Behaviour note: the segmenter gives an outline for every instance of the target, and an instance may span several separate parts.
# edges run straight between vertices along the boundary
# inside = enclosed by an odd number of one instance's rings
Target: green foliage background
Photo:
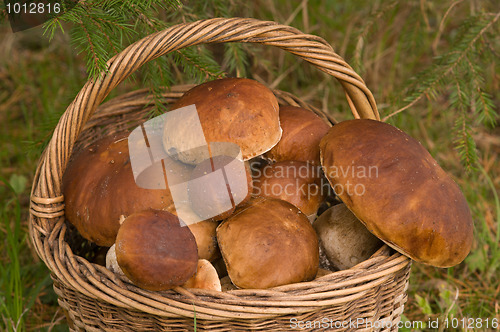
[[[108,59],[133,42],[151,33],[179,23],[214,17],[251,17],[279,22],[325,38],[353,67],[364,79],[376,98],[382,117],[419,140],[454,178],[466,195],[474,215],[476,239],[473,250],[465,262],[451,269],[438,269],[414,263],[404,320],[420,320],[471,317],[495,318],[500,316],[500,204],[498,198],[500,183],[500,130],[498,126],[499,86],[499,8],[495,1],[481,0],[434,1],[424,0],[395,1],[261,0],[252,2],[237,0],[196,1],[162,0],[85,0],[73,9],[39,27],[13,34],[7,22],[5,8],[0,5],[0,135],[2,146],[0,153],[1,199],[0,254],[0,330],[66,330],[64,316],[58,307],[47,269],[30,250],[26,234],[30,186],[38,158],[59,118],[87,79],[98,77]],[[224,76],[250,77],[275,88],[289,91],[329,113],[340,121],[351,117],[342,89],[335,80],[291,55],[273,48],[238,44],[224,44],[188,48],[152,61],[116,89],[109,98],[135,89],[147,87],[155,94],[162,86],[199,82]],[[158,103],[158,113],[163,111],[162,105]]]

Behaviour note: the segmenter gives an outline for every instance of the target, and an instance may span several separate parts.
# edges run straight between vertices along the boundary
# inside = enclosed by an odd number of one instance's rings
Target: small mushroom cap
[[[336,269],[341,270],[348,269],[367,259],[382,246],[382,241],[370,233],[366,228],[344,204],[338,204],[328,209],[317,218],[313,224],[313,228],[317,231],[319,241],[329,261],[333,264]]]
[[[320,143],[321,161],[324,172],[336,193],[346,205],[365,225],[369,231],[392,247],[416,261],[439,267],[449,267],[462,262],[470,251],[473,239],[473,225],[470,211],[466,200],[457,184],[449,177],[420,143],[394,126],[374,120],[360,119],[341,122],[332,127]]]
[[[184,225],[182,221],[174,215],[166,211],[154,210],[150,209],[132,214],[125,219],[119,230],[116,240],[116,255],[117,261],[123,272],[134,284],[144,289],[156,291],[169,289],[184,284],[196,271],[198,257],[195,239],[188,227]]]
[[[192,146],[199,146],[200,134],[192,130],[198,126],[194,124],[200,123],[206,142],[229,142],[237,144],[241,150],[243,160],[247,160],[266,152],[278,143],[282,132],[279,123],[279,108],[277,100],[272,91],[262,84],[250,79],[240,78],[226,78],[212,81],[199,85],[189,90],[172,106],[173,110],[188,106],[195,105],[199,119],[188,119],[188,124],[180,126],[174,122],[167,122],[164,128],[164,135],[163,144],[167,153],[175,153],[181,161],[195,165],[208,158],[206,149],[193,149]]]
[[[212,220],[203,221],[188,225],[188,227],[194,236],[195,238],[198,250],[198,255],[200,259],[204,259],[212,261],[220,257],[220,250],[219,252],[216,236],[216,229],[219,224],[219,222]]]
[[[290,203],[281,200],[268,198],[257,198],[236,211],[234,215],[222,222],[217,229],[217,237],[222,255],[226,264],[229,276],[233,284],[240,288],[254,288],[263,289],[286,284],[312,280],[315,276],[318,269],[318,242],[316,234],[306,216]]]
[[[258,196],[278,198],[293,204],[301,210],[307,217],[315,215],[326,194],[323,189],[322,180],[322,172],[320,167],[312,165],[306,162],[296,161],[285,161],[265,166],[261,169],[255,172],[254,186],[253,195]]]
[[[311,111],[300,107],[290,106],[280,106],[279,112],[280,124],[283,131],[280,141],[269,151],[265,153],[264,157],[276,162],[292,160],[308,162],[317,165],[320,163],[319,156],[320,156],[319,147],[320,140],[328,131],[331,125]]]
[[[222,291],[221,287],[221,283],[218,276],[217,272],[213,265],[208,261],[204,259],[198,260],[197,269],[196,273],[188,280],[183,284],[183,287],[187,288],[208,289],[206,290]]]

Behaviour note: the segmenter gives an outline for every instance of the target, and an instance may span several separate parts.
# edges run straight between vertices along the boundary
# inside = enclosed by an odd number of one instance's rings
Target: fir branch
[[[476,63],[475,63],[468,57],[466,58],[467,62],[468,68],[473,75],[472,76],[470,81],[472,85],[472,90],[471,92],[474,96],[472,105],[474,110],[477,115],[477,122],[481,123],[485,126],[489,126],[494,127],[496,124],[496,119],[497,115],[495,111],[495,107],[490,95],[483,91],[484,81],[483,77],[484,73],[483,69]]]
[[[456,139],[454,140],[455,148],[460,156],[461,161],[467,172],[475,171],[478,159],[477,150],[476,145],[471,133],[470,120],[469,121],[467,111],[471,104],[471,100],[467,91],[467,82],[457,75],[454,75],[455,82],[454,83],[454,90],[450,96],[451,108],[458,110],[459,114],[456,120],[454,130]]]
[[[436,58],[437,63],[422,72],[412,79],[413,87],[410,91],[409,96],[404,99],[406,105],[384,117],[382,121],[386,121],[391,117],[404,111],[411,107],[424,98],[430,99],[438,94],[438,90],[447,84],[447,78],[462,62],[474,49],[478,41],[494,24],[500,18],[500,12],[494,15],[486,14],[472,17],[463,24],[465,28],[459,36],[457,41],[448,53]]]
[[[497,123],[497,119],[498,115],[495,110],[495,106],[493,101],[491,97],[488,93],[478,89],[476,96],[476,104],[481,111],[478,116],[478,121],[482,123],[486,126],[495,127]]]
[[[154,17],[159,9],[167,9],[171,10],[178,9],[181,5],[178,0],[151,0],[147,1],[139,0],[120,1],[114,0],[90,0],[79,2],[75,7],[48,21],[44,24],[45,33],[51,39],[56,31],[60,28],[63,32],[61,22],[73,23],[71,31],[73,45],[78,49],[79,53],[84,52],[88,75],[93,79],[97,78],[100,73],[106,70],[106,62],[114,55],[125,48],[132,41],[158,30],[165,28],[166,24]]]
[[[162,95],[164,88],[170,86],[174,81],[173,77],[169,69],[168,62],[166,57],[160,57],[146,64],[146,67],[144,72],[143,85],[148,86],[149,91],[153,98],[154,105],[148,115],[149,119],[160,115],[167,111]]]
[[[199,83],[211,79],[222,78],[224,75],[218,64],[212,57],[207,54],[207,49],[200,47],[195,48],[188,48],[176,51],[173,54],[175,62],[181,65],[187,75],[195,79]]]
[[[246,74],[246,69],[249,63],[248,57],[244,49],[242,44],[238,43],[227,43],[223,45],[225,50],[224,55],[224,59],[223,66],[226,67],[228,72],[235,72],[237,77],[246,77],[247,73]]]
[[[88,30],[83,23],[84,22],[79,23],[85,34],[86,39],[89,50],[86,53],[90,55],[90,59],[88,61],[93,61],[93,66],[91,65],[87,62],[87,67],[94,68],[98,69],[98,71],[105,69],[106,63],[107,62],[103,61],[101,60],[103,59],[98,56],[96,51],[97,47],[94,43],[92,39],[90,37]],[[99,73],[97,72],[91,71],[89,74],[90,76],[94,77]],[[86,40],[82,38],[81,40]]]

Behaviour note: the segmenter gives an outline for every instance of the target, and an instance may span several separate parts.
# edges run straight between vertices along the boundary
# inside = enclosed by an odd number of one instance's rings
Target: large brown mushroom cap
[[[197,86],[188,91],[172,106],[173,110],[188,106],[195,105],[203,133],[207,143],[216,142],[229,142],[237,144],[241,149],[243,160],[258,156],[272,148],[279,140],[281,136],[281,129],[279,123],[279,108],[277,100],[271,90],[256,81],[243,78],[226,78],[208,82]],[[194,113],[189,113],[189,119],[183,119],[182,125],[178,125],[177,121],[167,121],[164,128],[163,144],[167,152],[175,154],[181,161],[195,165],[208,158],[207,151],[200,149],[192,149],[192,145],[201,139],[196,131],[198,119],[193,119]]]
[[[296,161],[286,161],[264,166],[262,169],[255,170],[256,176],[254,180],[254,189],[253,194],[257,196],[272,197],[284,200],[296,206],[308,217],[315,216],[319,206],[326,196],[322,184],[322,173],[320,168],[306,162]]]
[[[378,121],[362,119],[346,121],[333,126],[321,142],[321,162],[324,171],[334,190],[346,205],[365,225],[372,233],[397,250],[417,261],[440,267],[449,267],[460,263],[470,251],[473,239],[473,225],[470,211],[465,198],[456,183],[449,177],[420,143],[400,130],[390,125]]]
[[[315,232],[305,215],[290,203],[276,199],[257,198],[235,212],[235,214],[223,222],[217,229],[217,237],[222,255],[226,264],[229,276],[234,284],[241,288],[257,288],[262,289],[292,283],[311,280],[315,277],[318,269],[318,240]]]
[[[118,232],[115,246],[117,262],[125,275],[136,285],[142,288],[155,291],[169,289],[183,284],[196,273],[198,259],[197,248],[194,236],[178,217],[166,211],[154,210],[148,210],[135,213],[125,219]]]
[[[282,136],[278,144],[265,154],[264,156],[269,159],[276,162],[292,160],[308,162],[319,166],[319,143],[321,139],[328,131],[331,126],[317,115],[311,111],[300,107],[290,106],[280,106],[279,112],[280,124],[283,131]]]
[[[101,139],[91,146],[76,153],[71,159],[65,171],[63,178],[63,192],[65,199],[65,216],[77,229],[83,237],[101,246],[110,246],[115,242],[115,238],[120,226],[119,220],[122,215],[127,216],[136,211],[140,211],[148,208],[165,209],[173,209],[173,203],[169,189],[162,189],[152,190],[139,187],[135,182],[129,157],[127,133],[121,134]],[[160,173],[161,180],[164,181],[163,174]],[[155,181],[152,177],[147,181]]]

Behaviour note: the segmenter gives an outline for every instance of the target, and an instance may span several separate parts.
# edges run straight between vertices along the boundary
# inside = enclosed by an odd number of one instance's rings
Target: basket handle
[[[180,24],[150,35],[134,43],[108,61],[108,71],[104,73],[95,81],[89,80],[84,86],[62,116],[44,153],[35,179],[31,197],[32,203],[32,213],[41,217],[50,218],[65,213],[52,204],[62,206],[63,198],[61,192],[62,177],[74,145],[86,122],[109,93],[132,73],[149,61],[173,51],[199,44],[234,42],[256,43],[275,46],[294,54],[339,80],[343,87],[351,110],[355,117],[380,119],[374,98],[362,79],[333,49],[325,40],[319,37],[303,33],[297,29],[272,22],[248,18],[215,18],[190,23]],[[38,205],[50,205],[50,213]]]

